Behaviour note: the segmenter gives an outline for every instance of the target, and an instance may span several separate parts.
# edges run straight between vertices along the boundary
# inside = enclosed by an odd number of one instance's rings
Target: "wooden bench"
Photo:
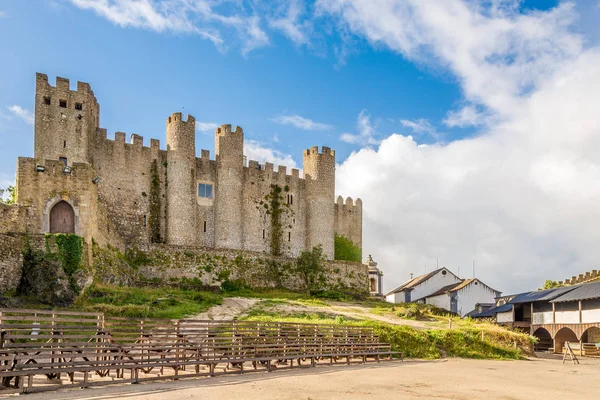
[[[597,344],[585,343],[583,345],[583,352],[584,356],[589,357],[600,357],[600,348],[599,348],[595,345]]]
[[[320,364],[330,365],[375,362],[402,357],[402,353],[392,351],[389,344],[381,343],[372,327],[356,327],[339,325],[236,321],[227,322],[187,320],[180,321],[126,318],[106,318],[100,314],[68,312],[0,309],[0,376],[5,387],[0,393],[52,390],[58,387],[52,379],[57,380],[65,373],[73,387],[83,387],[121,382],[136,382],[159,379],[176,379],[253,371],[270,371],[281,368],[314,367]]]

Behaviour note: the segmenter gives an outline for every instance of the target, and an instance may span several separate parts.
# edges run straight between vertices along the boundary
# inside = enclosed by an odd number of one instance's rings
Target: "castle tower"
[[[166,236],[168,244],[191,246],[197,244],[198,240],[196,221],[196,175],[195,136],[195,118],[189,114],[187,121],[183,120],[182,113],[174,113],[166,120],[167,166],[167,213]]]
[[[77,91],[70,90],[70,83],[68,79],[57,77],[55,88],[49,84],[47,74],[36,73],[34,156],[40,164],[44,160],[60,160],[69,165],[75,162],[90,162],[90,148],[91,138],[99,124],[99,105],[89,84],[77,81]]]
[[[306,201],[307,240],[306,247],[310,249],[314,246],[321,244],[327,258],[333,259],[334,255],[334,224],[335,216],[334,205],[335,183],[335,151],[323,146],[321,154],[316,146],[305,151],[303,158],[303,166],[307,192]]]
[[[215,227],[215,248],[243,249],[242,191],[243,183],[243,151],[244,137],[242,128],[236,127],[232,132],[231,125],[223,125],[215,130],[215,148],[217,167],[216,195],[214,208],[215,212],[215,221],[219,221]]]

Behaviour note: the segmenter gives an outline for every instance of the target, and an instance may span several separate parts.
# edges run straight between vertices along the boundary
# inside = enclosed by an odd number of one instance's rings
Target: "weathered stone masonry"
[[[150,139],[150,147],[143,146],[144,138],[134,133],[126,143],[126,133],[116,131],[114,140],[107,139],[107,130],[100,128],[100,107],[89,84],[78,82],[75,90],[71,90],[69,80],[57,77],[55,86],[49,85],[47,75],[36,74],[34,158],[18,158],[16,206],[0,211],[8,220],[0,222],[0,232],[46,233],[59,221],[90,243],[92,238],[101,245],[109,243],[119,248],[133,247],[148,250],[158,241],[168,245],[199,247],[209,249],[229,249],[272,254],[272,235],[278,235],[281,255],[295,257],[301,250],[321,244],[328,259],[334,258],[334,233],[347,236],[358,246],[362,247],[362,201],[338,198],[335,203],[335,153],[333,149],[312,147],[303,153],[304,178],[293,168],[288,176],[287,167],[248,161],[246,165],[243,153],[244,135],[242,128],[224,124],[215,131],[215,160],[211,159],[209,150],[200,150],[200,157],[196,157],[195,140],[195,118],[174,112],[166,121],[167,149],[162,151],[159,140]],[[280,229],[276,231],[272,228],[268,197],[275,186],[281,189],[282,208]]]

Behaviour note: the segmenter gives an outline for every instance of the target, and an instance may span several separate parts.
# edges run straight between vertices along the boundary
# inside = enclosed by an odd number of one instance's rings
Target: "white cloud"
[[[261,19],[257,15],[247,12],[240,4],[236,7],[236,2],[226,2],[233,6],[230,13],[219,12],[221,4],[210,0],[69,0],[72,4],[79,8],[92,11],[119,26],[146,29],[158,32],[170,32],[197,35],[213,42],[218,49],[223,50],[227,48],[226,40],[232,32],[236,34],[236,40],[241,42],[242,53],[246,54],[255,49],[268,45],[270,41],[265,31],[260,27]]]
[[[4,18],[8,16],[6,12],[1,10],[0,11],[0,18]]]
[[[281,116],[270,119],[270,121],[285,125],[291,125],[299,129],[308,130],[329,130],[333,128],[331,125],[323,123],[315,122],[310,119],[306,118],[296,115],[289,115],[285,116]]]
[[[12,114],[21,119],[28,124],[32,125],[34,122],[34,116],[32,112],[17,105],[13,105],[11,106],[7,106],[7,108]]]
[[[300,19],[305,10],[305,5],[303,1],[299,0],[291,0],[283,16],[271,18],[269,21],[269,25],[274,29],[280,30],[287,37],[295,43],[299,45],[308,43],[309,40],[307,32],[310,28],[310,24],[308,21],[300,22]]]
[[[572,4],[565,1],[554,9],[520,14],[517,7],[494,7],[466,0],[431,1],[416,0],[375,2],[364,0],[319,0],[320,11],[333,16],[339,26],[380,48],[384,47],[431,68],[442,68],[455,77],[463,90],[465,102],[474,108],[448,113],[445,123],[449,126],[481,125],[475,137],[443,144],[419,145],[411,137],[394,134],[383,140],[377,149],[363,149],[351,155],[338,169],[336,185],[339,193],[363,198],[364,204],[364,254],[373,253],[385,273],[385,286],[389,288],[407,279],[410,273],[421,274],[426,264],[430,271],[439,259],[441,264],[470,276],[472,259],[476,260],[478,277],[495,288],[507,292],[538,288],[546,278],[559,280],[600,267],[600,211],[600,162],[596,150],[600,144],[600,47],[582,47],[582,37],[571,30],[570,26],[575,17]]]
[[[359,114],[357,118],[357,124],[358,134],[348,133],[342,133],[340,136],[340,140],[347,143],[353,144],[366,145],[370,145],[377,144],[380,142],[374,138],[376,127],[372,124],[371,119],[367,111],[363,109]]]
[[[428,135],[437,140],[439,140],[442,136],[432,124],[428,120],[421,118],[422,119],[410,120],[400,120],[401,125],[405,127],[409,128],[415,133],[419,135]]]
[[[244,154],[248,160],[253,160],[263,164],[268,161],[276,166],[285,166],[289,169],[296,168],[296,164],[291,155],[279,151],[275,149],[264,146],[262,143],[252,140],[245,140],[244,145]]]
[[[212,133],[221,125],[217,123],[207,122],[195,121],[196,130],[205,133]]]
[[[464,128],[465,127],[475,126],[479,126],[483,125],[486,118],[484,114],[478,112],[477,108],[471,105],[467,105],[458,110],[450,111],[448,112],[446,118],[442,121],[445,125],[451,128],[456,127]]]

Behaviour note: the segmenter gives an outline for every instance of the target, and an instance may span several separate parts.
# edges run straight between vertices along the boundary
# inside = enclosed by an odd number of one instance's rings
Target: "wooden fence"
[[[149,380],[173,379],[255,371],[270,371],[283,368],[314,367],[319,364],[344,364],[377,362],[403,356],[401,352],[392,352],[389,344],[381,343],[371,327],[273,322],[138,319],[106,317],[100,313],[6,309],[0,309],[0,394],[18,392],[23,393],[69,387],[85,387],[127,382],[136,383]],[[60,379],[64,376],[68,378],[67,385]]]

